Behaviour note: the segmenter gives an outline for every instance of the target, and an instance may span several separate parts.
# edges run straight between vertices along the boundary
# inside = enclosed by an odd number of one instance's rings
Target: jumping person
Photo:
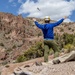
[[[53,31],[54,27],[55,27],[61,24],[64,20],[64,19],[68,18],[66,16],[61,19],[58,21],[54,23],[50,23],[50,17],[48,16],[47,15],[44,19],[45,24],[40,24],[36,21],[37,20],[33,18],[33,20],[36,26],[42,30],[44,39],[44,62],[48,62],[49,49],[52,48],[54,52],[54,58],[57,52],[58,53],[59,53],[59,49],[55,41],[54,40],[54,32]]]

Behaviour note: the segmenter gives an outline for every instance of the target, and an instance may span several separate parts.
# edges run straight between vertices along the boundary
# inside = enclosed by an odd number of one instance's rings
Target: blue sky
[[[65,21],[74,21],[75,23],[75,0],[0,0],[0,12],[4,12],[11,13],[14,15],[22,14],[23,17],[36,17],[43,18],[45,16],[50,16],[52,19],[57,20],[63,17],[64,16],[69,16],[69,18]],[[38,8],[42,11],[37,10],[37,6]]]
[[[8,0],[0,0],[0,12],[6,12],[11,13],[15,15],[19,14],[17,13],[19,8],[21,4],[20,2],[19,4],[17,0],[14,0],[14,3],[13,1],[11,2]]]

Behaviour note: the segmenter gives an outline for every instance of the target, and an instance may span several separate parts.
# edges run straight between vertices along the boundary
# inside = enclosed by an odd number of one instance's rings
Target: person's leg
[[[54,57],[58,57],[59,55],[59,49],[57,44],[53,39],[52,44],[52,48],[54,52]]]
[[[44,61],[47,62],[48,61],[49,49],[52,48],[54,52],[54,57],[58,57],[59,55],[59,49],[57,43],[53,40],[45,40],[44,43]]]
[[[48,62],[48,58],[49,52],[49,47],[46,40],[45,42],[44,40],[44,62]]]

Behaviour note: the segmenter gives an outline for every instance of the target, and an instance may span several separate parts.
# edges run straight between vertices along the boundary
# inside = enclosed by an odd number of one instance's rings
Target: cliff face
[[[42,39],[40,36],[39,38],[37,37],[42,35],[41,30],[37,28],[34,24],[32,20],[34,18],[23,18],[21,15],[15,16],[12,14],[0,12],[0,60],[7,60],[9,61],[15,59],[26,50],[32,45],[36,43],[38,41],[42,40]],[[54,32],[57,34],[62,35],[65,31],[65,33],[74,34],[75,32],[75,28],[74,30],[75,26],[75,23],[62,23],[62,24],[54,29]],[[44,22],[40,19],[36,19],[41,23],[42,23]]]

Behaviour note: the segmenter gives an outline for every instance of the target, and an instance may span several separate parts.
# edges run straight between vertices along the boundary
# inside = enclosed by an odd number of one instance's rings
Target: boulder
[[[53,64],[63,63],[64,62],[75,61],[75,51],[73,51],[71,52],[66,54],[60,57],[58,57],[54,59],[53,60]]]

